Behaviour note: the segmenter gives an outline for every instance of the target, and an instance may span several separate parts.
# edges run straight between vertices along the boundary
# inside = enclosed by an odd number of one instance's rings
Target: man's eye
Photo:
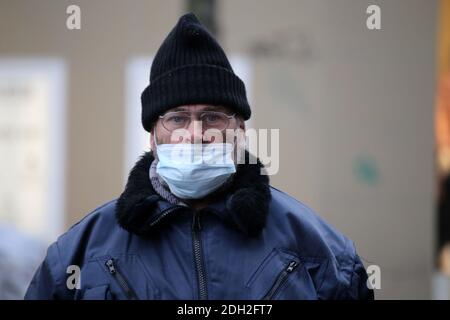
[[[219,120],[220,117],[216,115],[206,115],[204,120],[207,120],[205,121],[212,123],[210,122],[215,122]]]
[[[180,116],[171,116],[173,117],[169,117],[168,121],[170,121],[170,122],[178,124],[186,122],[186,117]]]

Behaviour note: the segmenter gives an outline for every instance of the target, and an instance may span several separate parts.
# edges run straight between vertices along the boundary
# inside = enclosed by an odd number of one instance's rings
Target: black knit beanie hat
[[[246,120],[251,117],[251,110],[247,100],[245,86],[241,79],[235,74],[223,50],[211,34],[198,20],[194,14],[189,13],[182,16],[161,45],[153,61],[150,74],[150,83],[141,95],[142,109],[142,122],[144,129],[150,132],[154,123],[160,115],[169,109],[178,106],[192,104],[203,104],[216,105],[228,107],[241,116]]]

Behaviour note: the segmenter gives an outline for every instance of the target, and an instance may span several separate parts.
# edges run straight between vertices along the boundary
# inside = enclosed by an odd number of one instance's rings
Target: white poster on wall
[[[141,95],[143,91],[149,83],[150,69],[154,57],[137,57],[130,60],[126,67],[126,78],[125,113],[124,117],[125,121],[125,144],[124,149],[125,153],[124,170],[124,183],[126,183],[129,172],[132,168],[139,157],[146,151],[150,151],[150,138],[149,133],[144,130],[141,124]],[[234,71],[246,85],[247,97],[251,106],[252,79],[251,78],[251,64],[249,59],[238,55],[234,55],[230,57],[230,62]],[[247,128],[251,127],[251,121],[246,121]]]
[[[0,168],[0,225],[9,226],[47,243],[55,240],[64,229],[65,203],[65,148],[66,118],[65,113],[66,91],[66,67],[63,61],[56,59],[17,59],[1,58],[0,63]]]

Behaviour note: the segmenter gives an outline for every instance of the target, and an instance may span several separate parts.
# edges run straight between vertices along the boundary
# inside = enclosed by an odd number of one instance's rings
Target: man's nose
[[[186,141],[189,143],[202,143],[203,138],[202,125],[202,121],[196,120],[192,120],[189,125],[187,129],[189,137],[188,137],[190,141]]]

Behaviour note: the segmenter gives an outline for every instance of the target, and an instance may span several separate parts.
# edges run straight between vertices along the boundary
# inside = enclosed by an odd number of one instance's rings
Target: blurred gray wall
[[[0,0],[0,56],[39,57],[61,57],[67,61],[69,66],[68,83],[68,94],[67,189],[67,226],[71,225],[100,204],[118,196],[123,186],[124,119],[125,65],[130,57],[152,53],[156,50],[183,10],[185,4],[179,0],[126,1],[116,0],[89,1],[49,0],[36,1],[22,0],[14,1]],[[67,30],[66,25],[66,7],[72,4],[80,5],[81,11],[81,30]]]
[[[381,267],[382,287],[376,298],[430,298],[434,228],[433,131],[433,110],[435,57],[436,1],[420,0],[372,1],[227,0],[218,2],[218,21],[219,39],[229,54],[242,54],[252,60],[253,127],[280,129],[280,172],[271,178],[273,184],[312,207],[331,223],[352,238],[364,259]],[[65,58],[69,64],[67,196],[67,227],[95,207],[119,195],[123,188],[124,134],[124,67],[129,58],[141,55],[153,55],[186,6],[182,0],[128,1],[52,1],[0,0],[0,56],[52,56]],[[65,8],[71,4],[78,4],[82,11],[82,31],[68,31],[65,26]],[[369,4],[381,5],[381,31],[369,31],[366,27],[366,9]]]
[[[254,56],[253,108],[256,112],[252,122],[258,128],[280,128],[280,172],[271,179],[274,185],[286,191],[315,209],[330,222],[353,239],[361,256],[366,260],[381,267],[381,290],[376,292],[376,298],[430,298],[430,279],[433,262],[434,215],[433,126],[435,75],[436,2],[419,0],[397,1],[355,1],[349,0],[293,1],[249,1],[229,0],[220,2],[220,25],[227,48],[232,52],[241,51]],[[366,8],[371,4],[378,4],[381,9],[381,30],[370,31],[366,27]]]

